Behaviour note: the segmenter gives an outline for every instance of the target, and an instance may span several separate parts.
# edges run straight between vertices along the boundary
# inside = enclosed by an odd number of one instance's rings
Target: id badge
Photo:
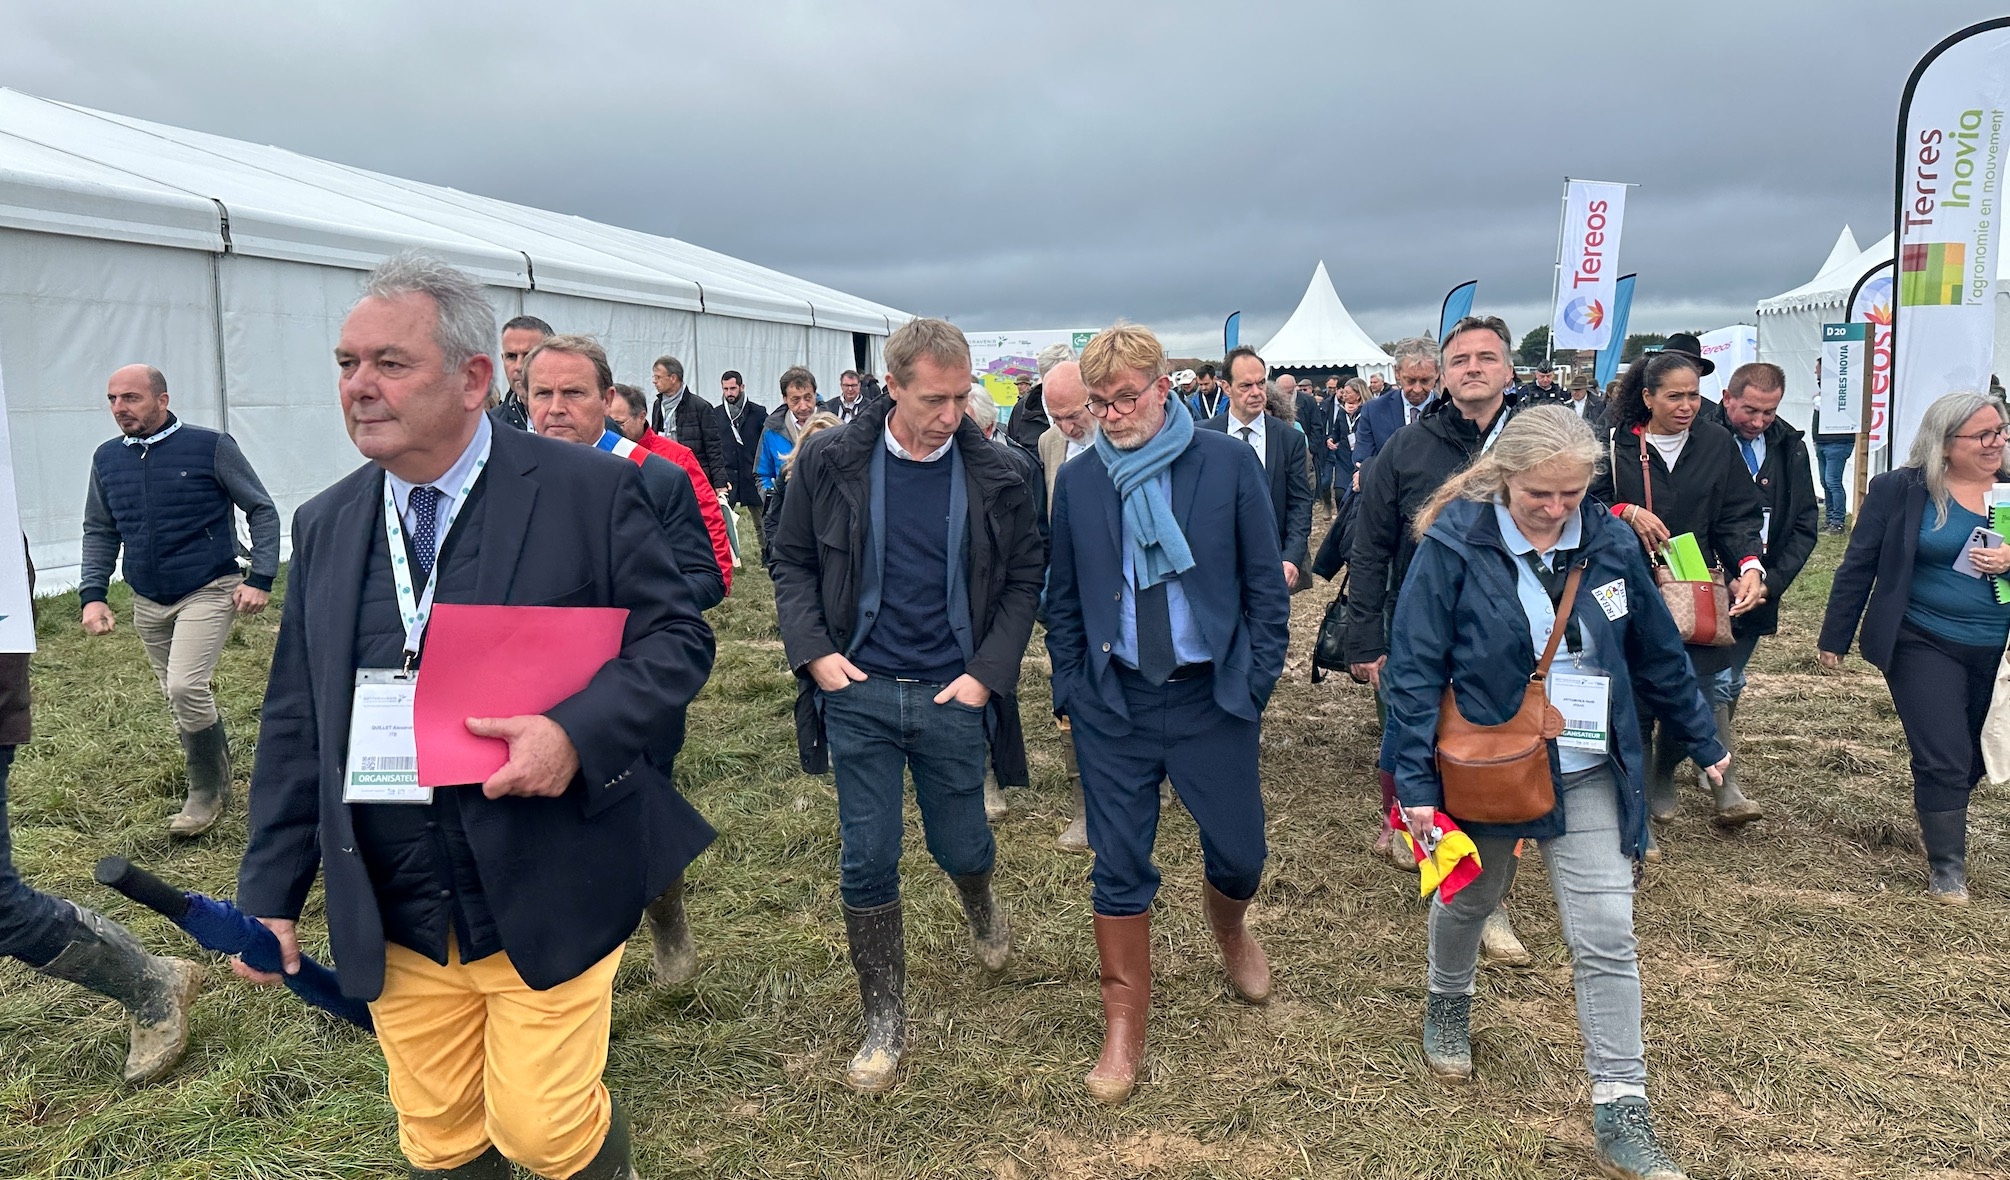
[[[1564,732],[1558,739],[1558,747],[1603,753],[1609,750],[1610,679],[1606,676],[1553,673],[1547,678],[1546,687],[1550,702],[1564,717]]]
[[[344,803],[430,803],[432,790],[418,785],[414,714],[417,675],[397,669],[359,669],[356,674],[343,790]]]

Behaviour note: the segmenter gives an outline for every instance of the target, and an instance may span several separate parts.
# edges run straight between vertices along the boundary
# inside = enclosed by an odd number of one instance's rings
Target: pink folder
[[[620,653],[627,609],[437,604],[428,624],[413,710],[420,786],[481,784],[504,765],[509,755],[506,741],[469,734],[464,721],[471,717],[504,717],[542,713],[585,688],[601,667]]]

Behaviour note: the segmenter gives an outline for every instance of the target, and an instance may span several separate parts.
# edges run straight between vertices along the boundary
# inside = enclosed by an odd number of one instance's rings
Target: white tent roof
[[[1809,308],[1840,305],[1847,298],[1852,287],[1863,274],[1877,264],[1891,260],[1894,255],[1894,235],[1888,234],[1875,244],[1846,260],[1838,262],[1832,257],[1822,272],[1813,279],[1791,290],[1758,303],[1757,310],[1762,315],[1776,314]]]
[[[735,317],[884,335],[911,317],[904,312],[690,244],[324,161],[293,152],[119,116],[0,89],[0,226],[362,269],[403,248],[422,247],[440,254],[493,285]]]
[[[1832,269],[1855,258],[1862,250],[1854,236],[1850,226],[1845,224],[1825,261],[1814,274],[1817,279]]]
[[[1388,364],[1391,360],[1357,324],[1342,303],[1321,260],[1298,307],[1282,327],[1261,349],[1262,358],[1272,367]]]

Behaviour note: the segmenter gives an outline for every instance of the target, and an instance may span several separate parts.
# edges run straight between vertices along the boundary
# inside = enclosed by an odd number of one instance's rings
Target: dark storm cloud
[[[1445,288],[1477,276],[1481,303],[1523,330],[1545,316],[1562,176],[1634,181],[1621,262],[1642,275],[1634,325],[1665,330],[1750,320],[1753,302],[1809,279],[1846,220],[1866,246],[1889,230],[1894,111],[1907,71],[1940,36],[1995,12],[1973,2],[1371,5],[773,3],[540,5],[370,2],[265,6],[187,2],[108,14],[101,6],[44,6],[14,15],[0,51],[0,77],[29,92],[246,139],[686,239],[908,309],[988,328],[1095,325],[1126,315],[1199,347],[1237,307],[1257,341],[1283,321],[1321,258],[1362,325],[1381,340],[1432,326]]]

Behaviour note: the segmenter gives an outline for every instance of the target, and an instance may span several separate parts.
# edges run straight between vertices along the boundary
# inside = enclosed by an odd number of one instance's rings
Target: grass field
[[[1015,961],[999,980],[980,978],[948,883],[926,858],[911,807],[907,870],[912,1038],[900,1088],[879,1100],[852,1096],[839,1081],[858,1032],[858,1002],[842,939],[832,786],[796,773],[786,676],[765,579],[742,570],[733,598],[715,612],[719,665],[694,711],[678,778],[722,835],[690,873],[690,914],[705,967],[687,987],[652,986],[645,939],[636,941],[618,979],[610,1084],[635,1114],[643,1176],[864,1177],[1562,1177],[1592,1172],[1587,1100],[1565,951],[1540,861],[1531,856],[1511,905],[1537,963],[1524,971],[1483,970],[1474,1015],[1477,1082],[1454,1092],[1428,1078],[1417,1045],[1423,993],[1423,909],[1411,885],[1365,852],[1376,800],[1372,698],[1350,682],[1307,683],[1305,653],[1328,590],[1299,595],[1292,657],[1267,719],[1264,758],[1273,859],[1252,918],[1278,974],[1267,1010],[1231,1001],[1198,909],[1199,857],[1190,821],[1175,808],[1163,823],[1150,1050],[1138,1096],[1114,1112],[1093,1104],[1078,1083],[1099,1048],[1100,1021],[1084,859],[1053,850],[1068,798],[1051,732],[1029,723],[1035,782],[1000,827],[999,889],[1015,920]],[[1788,597],[1782,634],[1761,646],[1745,707],[1744,780],[1769,817],[1734,839],[1712,833],[1693,787],[1638,900],[1652,1097],[1663,1138],[1697,1177],[1983,1176],[2010,1169],[2002,1094],[2010,1087],[2010,968],[2004,802],[1983,792],[1971,826],[1973,909],[1928,904],[1899,728],[1881,680],[1857,660],[1828,675],[1815,664],[1812,639],[1840,543],[1827,538],[1813,568]],[[118,1085],[124,1020],[111,1003],[0,963],[0,1177],[381,1177],[402,1175],[380,1057],[369,1040],[311,1013],[282,992],[241,986],[210,956],[212,989],[198,1003],[191,1054],[168,1083],[136,1092]],[[35,670],[37,735],[11,780],[15,856],[29,880],[117,915],[155,948],[194,953],[178,931],[89,881],[94,859],[119,852],[189,885],[229,895],[244,834],[242,790],[224,827],[196,844],[170,843],[164,821],[179,805],[179,750],[119,598],[120,631],[95,641],[77,631],[74,597],[44,604]],[[238,626],[218,677],[243,785],[277,610]],[[1024,716],[1037,720],[1046,701],[1043,652],[1028,660]]]

